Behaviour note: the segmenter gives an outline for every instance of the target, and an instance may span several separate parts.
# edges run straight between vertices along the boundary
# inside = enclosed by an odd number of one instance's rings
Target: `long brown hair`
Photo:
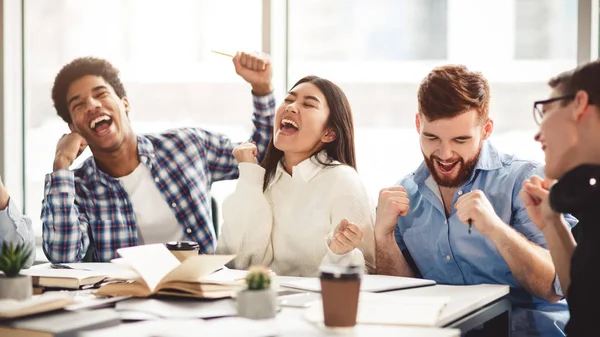
[[[325,144],[311,155],[320,164],[326,166],[333,166],[332,161],[337,161],[341,163],[352,167],[356,170],[356,161],[354,139],[354,130],[352,114],[350,105],[346,96],[341,89],[337,85],[330,81],[316,76],[306,76],[294,84],[290,90],[303,83],[310,83],[316,86],[323,94],[327,102],[330,112],[325,127],[333,130],[336,136],[333,141]],[[274,145],[274,141],[272,136],[261,165],[266,171],[263,186],[263,192],[268,187],[269,183],[274,177],[278,164],[282,159],[284,155],[283,151],[278,150]],[[328,158],[327,162],[323,162],[316,155],[324,149]]]

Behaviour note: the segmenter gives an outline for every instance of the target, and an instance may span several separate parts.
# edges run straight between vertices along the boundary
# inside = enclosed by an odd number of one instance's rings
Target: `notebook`
[[[43,315],[39,315],[2,322],[0,322],[0,336],[23,337],[71,337],[82,331],[87,331],[102,328],[115,326],[121,323],[119,316],[114,309],[100,309],[91,311],[78,311],[74,312],[66,311],[60,311]]]
[[[415,278],[400,277],[383,275],[364,275],[361,282],[360,292],[381,292],[435,285],[435,281],[431,280]],[[280,286],[290,288],[307,291],[320,292],[321,290],[320,282],[319,278],[303,278],[297,280],[281,282]]]
[[[76,269],[60,269],[33,268],[21,270],[21,274],[26,275],[30,275],[32,279],[32,283],[34,287],[51,287],[73,289],[78,289],[85,286],[92,286],[106,278],[106,272]]]
[[[182,263],[162,244],[152,244],[118,249],[117,253],[122,257],[117,262],[122,265],[127,264],[137,274],[136,278],[123,282],[109,283],[100,287],[94,294],[109,296],[126,296],[145,297],[157,294],[188,297],[205,298],[222,298],[231,297],[243,284],[241,280],[228,280],[220,282],[202,280],[224,266],[228,262],[233,259],[235,255],[199,255],[190,257]]]

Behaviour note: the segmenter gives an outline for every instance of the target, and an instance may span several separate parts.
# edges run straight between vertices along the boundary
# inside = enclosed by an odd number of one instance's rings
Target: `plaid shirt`
[[[93,157],[89,157],[81,166],[74,170],[62,169],[46,175],[41,218],[43,225],[43,250],[51,262],[74,262],[82,260],[90,244],[87,229],[90,225],[100,261],[108,261],[116,256],[116,249],[137,245],[138,239],[135,216],[131,202],[121,182],[99,170],[96,166]],[[185,239],[199,242],[201,253],[214,253],[215,235],[212,223],[209,193],[212,182],[238,178],[237,164],[232,154],[235,145],[226,136],[195,128],[184,128],[151,135],[138,135],[138,154],[141,162],[148,167],[165,201],[169,204],[184,232]],[[260,156],[264,154],[272,134],[275,105],[274,96],[270,94],[262,97],[254,96],[254,109],[253,121],[255,128],[252,135],[252,141],[256,142]]]

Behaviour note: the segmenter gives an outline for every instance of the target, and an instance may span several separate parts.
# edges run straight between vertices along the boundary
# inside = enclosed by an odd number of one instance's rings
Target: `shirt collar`
[[[472,174],[468,181],[471,181],[475,176],[477,171],[483,170],[484,171],[489,171],[499,169],[504,166],[497,150],[491,143],[489,140],[484,140],[480,152],[479,157],[475,166]],[[423,161],[419,167],[415,172],[414,177],[415,182],[418,184],[424,183],[426,178],[430,176],[430,173],[428,168],[424,161]]]
[[[311,156],[292,168],[292,179],[299,179],[304,182],[310,182],[321,170],[327,166],[320,163],[332,164],[335,165],[340,163],[336,161],[332,160],[327,156],[326,151],[323,150],[315,156]],[[282,160],[278,164],[276,172],[274,178],[270,184],[273,184],[284,174],[290,175],[286,171]]]
[[[140,162],[144,164],[150,168],[154,165],[155,161],[154,147],[150,140],[144,136],[138,135],[137,140],[138,155]],[[114,184],[117,179],[105,173],[98,168],[96,164],[93,155],[91,158],[92,178],[97,180],[106,186],[111,186],[111,184]]]

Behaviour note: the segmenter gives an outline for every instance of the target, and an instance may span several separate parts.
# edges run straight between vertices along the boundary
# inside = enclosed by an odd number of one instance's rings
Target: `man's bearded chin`
[[[440,167],[434,162],[436,161],[445,162],[440,157],[433,155],[427,158],[423,152],[424,159],[432,177],[439,187],[455,188],[461,185],[469,179],[479,158],[481,146],[477,154],[477,155],[466,163],[462,157],[458,157],[458,161],[455,165],[457,166],[458,174],[453,177],[441,175],[438,171]]]

